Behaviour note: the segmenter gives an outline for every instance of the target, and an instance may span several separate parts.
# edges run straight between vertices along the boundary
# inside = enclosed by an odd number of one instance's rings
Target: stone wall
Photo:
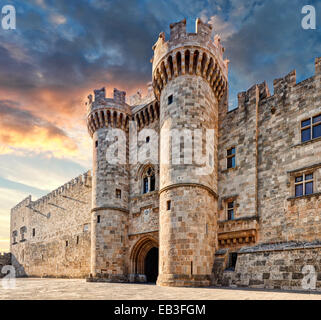
[[[254,247],[241,249],[238,255],[235,271],[220,271],[219,258],[217,262],[215,285],[258,288],[292,290],[314,290],[321,291],[321,242],[308,243],[300,242],[290,242],[281,244],[269,245],[261,245]]]
[[[254,86],[249,90],[238,95],[238,108],[228,113],[226,104],[221,106],[219,124],[219,211],[219,247],[229,247],[237,250],[241,247],[257,243],[288,241],[309,241],[320,240],[321,229],[320,214],[321,203],[319,199],[321,190],[321,138],[315,139],[301,144],[301,121],[321,114],[321,75],[319,65],[320,59],[316,59],[316,70],[314,76],[296,84],[296,74],[294,70],[286,76],[274,81],[274,95],[271,96],[266,83]],[[314,173],[314,187],[313,194],[295,198],[295,177],[305,173]],[[227,222],[227,203],[230,199],[235,201],[235,219],[242,221],[238,224]],[[232,147],[236,147],[236,167],[232,169],[227,169],[227,150]],[[247,225],[243,221],[255,218],[259,221],[255,228],[247,226],[246,233],[240,233],[239,224]],[[224,233],[225,240],[220,236],[220,232]]]
[[[168,83],[162,90],[160,103],[161,107],[160,117],[161,137],[162,144],[161,148],[160,181],[160,251],[158,284],[173,286],[209,286],[209,278],[212,268],[214,253],[217,248],[217,153],[218,129],[218,103],[211,87],[203,78],[195,75],[180,75]],[[206,130],[212,130],[213,140],[209,140]],[[202,134],[198,142],[196,138],[197,130]],[[169,104],[167,98],[172,95],[174,100]],[[183,139],[179,139],[179,135],[184,135]],[[203,161],[197,161],[197,155]],[[190,160],[185,156],[190,153]],[[171,139],[168,138],[171,132]],[[196,147],[201,147],[197,151]],[[190,134],[189,138],[186,133]]]
[[[140,122],[140,126],[136,126],[136,131],[132,131],[131,139],[135,138],[137,141],[138,149],[136,161],[131,161],[130,166],[130,197],[129,201],[130,213],[129,235],[158,231],[159,225],[159,177],[159,116],[154,108],[152,113],[151,110],[151,105],[155,104],[153,100],[143,106],[134,107],[135,115],[139,116]],[[144,175],[149,168],[153,169],[155,173],[155,190],[144,194],[143,191],[143,181]],[[155,147],[157,152],[153,151]],[[132,154],[135,150],[131,150]],[[149,138],[148,142],[145,141]]]
[[[86,174],[75,179],[54,191],[48,195],[36,201],[32,201],[30,196],[11,210],[11,244],[12,264],[16,269],[17,276],[54,277],[86,277],[90,272],[90,231],[91,187],[91,178],[90,174]],[[14,231],[18,233],[14,237]]]
[[[256,200],[257,182],[256,178],[257,166],[256,162],[257,158],[257,134],[258,130],[257,115],[257,100],[258,88],[255,86],[246,92],[240,93],[238,97],[239,101],[238,108],[228,112],[225,108],[220,112],[219,131],[219,160],[218,165],[219,177],[218,181],[220,202],[219,213],[219,220],[223,221],[227,219],[227,212],[226,208],[228,200],[232,199],[236,202],[236,207],[234,213],[235,218],[255,216],[257,212],[256,207]],[[232,148],[235,148],[235,167],[227,169],[227,151]]]
[[[261,101],[259,107],[260,112],[259,117],[259,158],[258,193],[260,224],[260,242],[301,241],[308,241],[321,240],[321,222],[320,218],[321,204],[319,197],[321,190],[321,138],[301,144],[301,121],[314,116],[321,114],[321,74],[316,65],[316,75],[297,84],[295,70],[285,77],[274,81],[274,96],[268,98]],[[312,195],[295,198],[294,184],[295,178],[303,173],[314,173],[314,189]]]

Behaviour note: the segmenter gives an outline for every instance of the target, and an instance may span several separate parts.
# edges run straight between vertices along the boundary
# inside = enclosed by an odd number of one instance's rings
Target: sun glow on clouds
[[[32,151],[37,153],[46,151],[50,151],[54,155],[58,157],[65,155],[75,155],[77,151],[77,145],[64,131],[48,121],[42,119],[28,111],[17,108],[16,104],[11,101],[2,100],[0,103],[0,125],[1,129],[0,134],[0,142],[2,145],[1,152],[7,152],[10,150],[25,150],[28,152]]]
[[[50,21],[55,24],[58,25],[65,24],[67,20],[63,15],[57,14],[52,14],[50,17]]]

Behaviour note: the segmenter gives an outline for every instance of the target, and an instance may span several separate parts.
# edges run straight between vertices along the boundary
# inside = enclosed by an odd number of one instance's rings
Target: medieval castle
[[[113,99],[105,97],[105,89],[98,90],[88,97],[87,127],[93,142],[93,170],[69,182],[35,202],[29,196],[11,210],[11,262],[19,276],[42,277],[74,277],[85,278],[89,281],[152,282],[165,286],[194,286],[227,285],[289,289],[302,289],[306,265],[316,271],[315,288],[321,287],[321,57],[315,60],[315,76],[297,84],[295,71],[275,81],[273,96],[265,82],[238,94],[238,108],[228,112],[228,61],[223,59],[224,50],[217,35],[212,39],[212,27],[197,18],[195,33],[186,33],[186,20],[171,25],[169,41],[162,32],[154,46],[152,81],[147,96],[135,95],[126,102],[125,93],[115,89]],[[147,150],[147,160],[130,162],[132,151],[131,140],[138,141],[138,147]],[[105,155],[114,138],[115,129],[125,138],[115,151]],[[122,148],[125,152],[125,160],[121,164],[108,161],[108,155],[113,156]],[[176,155],[176,161],[148,161],[155,153],[158,149],[158,159],[169,153]],[[202,166],[195,160],[202,156],[213,169],[198,173]],[[209,149],[205,147],[207,129],[214,132]],[[167,141],[165,129],[175,131],[178,135]],[[192,157],[187,164],[182,162],[184,151]],[[193,134],[197,129],[204,135],[197,141]],[[200,147],[199,154],[192,146],[192,142]],[[184,130],[192,135],[179,137]],[[179,148],[174,148],[173,142],[177,138]],[[137,130],[132,133],[132,122]]]

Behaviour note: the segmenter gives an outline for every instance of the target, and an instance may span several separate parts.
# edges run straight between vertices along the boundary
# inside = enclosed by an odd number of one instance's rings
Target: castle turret
[[[105,88],[94,91],[94,98],[89,94],[87,125],[89,133],[93,139],[93,162],[92,195],[91,270],[91,275],[89,281],[101,280],[112,281],[127,281],[126,258],[127,250],[126,248],[128,221],[129,175],[128,168],[128,131],[130,115],[130,108],[125,101],[125,93],[114,89],[114,96],[112,100],[105,97]]]
[[[210,284],[210,279],[217,242],[217,174],[218,116],[218,106],[227,89],[228,61],[223,60],[224,49],[221,45],[219,36],[212,39],[212,27],[197,18],[196,23],[196,33],[186,33],[186,20],[170,25],[170,41],[165,42],[165,34],[161,33],[154,47],[153,68],[153,85],[156,98],[160,101],[160,128],[161,132],[160,171],[160,241],[159,268],[158,284],[168,286],[206,286]]]

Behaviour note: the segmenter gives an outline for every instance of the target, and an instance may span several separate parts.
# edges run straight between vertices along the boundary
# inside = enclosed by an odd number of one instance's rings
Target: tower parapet
[[[154,52],[154,56],[152,60],[153,64],[153,85],[156,98],[160,99],[160,92],[166,84],[174,78],[180,75],[191,74],[195,74],[203,77],[211,86],[218,100],[222,98],[227,87],[228,71],[228,60],[223,59],[224,48],[221,44],[220,37],[216,35],[213,42],[212,35],[212,25],[204,23],[199,19],[196,20],[196,33],[186,33],[186,19],[170,25],[170,40],[166,41],[164,32],[160,33],[159,37],[153,48]]]
[[[92,93],[88,97],[88,101],[86,102],[87,108],[87,124],[88,130],[91,136],[93,136],[93,133],[99,128],[108,127],[121,128],[125,129],[128,128],[131,112],[131,108],[126,102],[126,92],[117,90],[115,87],[113,98],[106,98],[106,93],[105,88],[101,88],[103,89],[94,90],[94,100]]]

